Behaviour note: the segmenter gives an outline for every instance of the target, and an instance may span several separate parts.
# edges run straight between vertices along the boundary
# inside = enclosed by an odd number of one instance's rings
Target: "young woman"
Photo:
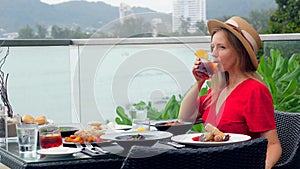
[[[244,134],[249,135],[253,139],[260,137],[266,137],[268,140],[268,145],[266,163],[266,169],[270,169],[276,164],[280,157],[282,150],[278,137],[274,115],[274,110],[272,98],[268,89],[263,83],[256,71],[258,65],[258,61],[256,57],[257,50],[261,47],[261,41],[259,35],[249,23],[240,17],[235,16],[231,18],[224,23],[216,20],[212,20],[208,21],[208,28],[211,35],[211,50],[214,61],[218,65],[217,70],[211,77],[205,73],[197,71],[199,65],[203,64],[199,58],[196,61],[192,71],[197,82],[193,86],[189,91],[182,102],[181,108],[179,114],[179,118],[186,121],[195,121],[200,118],[206,123],[209,123],[215,126],[222,132]],[[206,96],[198,97],[199,91],[204,83],[207,79],[211,79],[211,88]]]

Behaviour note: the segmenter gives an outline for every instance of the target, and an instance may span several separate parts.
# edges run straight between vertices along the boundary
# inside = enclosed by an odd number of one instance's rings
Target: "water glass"
[[[133,119],[132,122],[132,130],[135,131],[140,132],[149,131],[150,129],[150,122],[149,118],[144,118],[146,119]]]
[[[55,147],[61,147],[63,145],[62,140],[62,138],[60,130],[58,126],[54,125],[46,125],[48,126],[41,127],[39,130],[39,135],[40,147],[41,149],[45,149]]]
[[[139,106],[138,108],[134,107],[131,107],[130,112],[131,119],[146,119],[147,117],[147,110],[146,106]]]
[[[19,151],[20,153],[35,152],[37,148],[37,142],[38,128],[38,124],[36,123],[18,123],[17,126],[17,134],[19,146]]]

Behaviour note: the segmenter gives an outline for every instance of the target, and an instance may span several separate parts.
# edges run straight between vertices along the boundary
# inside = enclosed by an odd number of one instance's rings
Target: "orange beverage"
[[[212,62],[202,62],[199,66],[197,70],[197,71],[202,72],[210,76],[214,74],[215,73],[217,68],[217,64]]]
[[[43,127],[39,129],[39,134],[40,148],[44,148],[45,149],[49,148],[62,146],[62,138],[61,133],[58,126],[53,125],[49,125],[44,127]]]
[[[198,50],[193,54],[202,60],[204,61],[199,65],[199,69],[198,67],[197,71],[202,72],[210,76],[214,74],[217,70],[217,63],[215,63],[209,60],[209,56],[207,52],[205,50],[201,49]]]
[[[43,148],[47,148],[58,147],[62,145],[62,139],[61,135],[47,135],[49,136],[45,135],[47,136],[40,136],[40,147]]]

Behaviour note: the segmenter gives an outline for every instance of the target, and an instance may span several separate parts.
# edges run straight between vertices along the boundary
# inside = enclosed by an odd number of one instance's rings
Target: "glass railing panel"
[[[285,40],[283,41],[265,41],[264,44],[264,55],[266,56],[270,56],[270,49],[279,49],[283,57],[290,57],[293,55],[291,54],[298,53],[299,55],[300,51],[300,47],[299,49],[300,44],[300,40]]]
[[[70,86],[70,77],[69,54],[69,46],[34,46],[26,47],[18,46],[9,48],[9,55],[3,67],[4,73],[9,73],[8,84],[8,91],[9,99],[13,108],[14,113],[24,115],[29,114],[35,117],[41,115],[45,115],[47,118],[59,123],[71,122],[71,106],[70,97],[71,93]],[[3,57],[7,47],[3,46],[2,49],[1,57]]]
[[[209,49],[209,43],[197,44],[161,44],[157,44],[113,45],[93,45],[85,46],[80,48],[80,76],[81,118],[82,122],[87,122],[92,120],[105,121],[113,121],[116,116],[116,107],[121,106],[127,109],[129,104],[136,103],[143,101],[147,102],[151,101],[153,105],[158,109],[162,109],[166,101],[173,95],[177,97],[185,94],[194,82],[191,70],[195,60],[194,51],[200,48]]]

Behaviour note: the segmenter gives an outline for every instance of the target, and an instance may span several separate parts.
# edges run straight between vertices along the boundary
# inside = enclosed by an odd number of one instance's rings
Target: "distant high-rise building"
[[[189,32],[194,32],[195,30],[195,24],[198,22],[202,21],[206,21],[206,0],[174,0],[173,5],[173,11],[172,24],[172,28],[173,32],[180,31],[182,23],[182,21],[186,21],[190,23]]]

